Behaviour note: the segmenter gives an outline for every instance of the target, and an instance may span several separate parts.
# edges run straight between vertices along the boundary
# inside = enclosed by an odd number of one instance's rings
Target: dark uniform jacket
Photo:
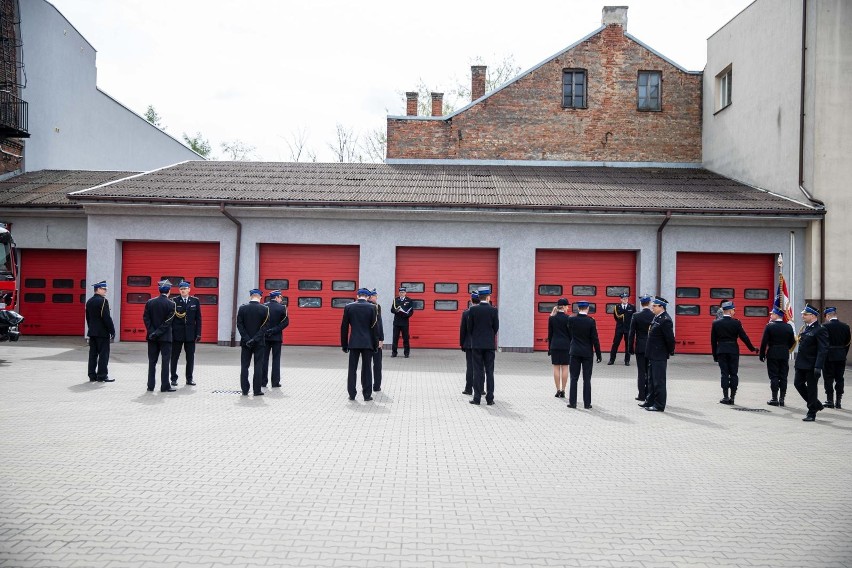
[[[241,336],[240,343],[241,346],[252,347],[264,343],[264,337],[268,324],[270,310],[266,305],[262,304],[258,301],[251,301],[240,306],[237,315],[237,328]],[[251,346],[247,343],[251,341]]]
[[[674,354],[675,346],[675,338],[673,330],[673,322],[668,313],[664,311],[655,316],[649,328],[645,351],[645,357],[649,360],[663,360],[668,359],[670,355]]]
[[[846,361],[850,347],[850,326],[836,319],[830,319],[824,326],[828,332],[829,338],[829,348],[827,358],[828,361]]]
[[[393,325],[398,326],[405,327],[409,324],[408,320],[413,314],[413,305],[411,300],[407,296],[404,300],[398,297],[394,299],[391,309],[391,311],[394,315]]]
[[[739,320],[729,316],[726,316],[713,322],[711,329],[711,349],[714,359],[720,354],[739,354],[739,349],[738,338],[741,339],[750,350],[754,351],[754,347],[743,328],[742,324]]]
[[[601,350],[595,319],[585,314],[579,314],[568,318],[568,331],[571,337],[570,350],[571,357],[591,358],[595,353],[599,359],[601,356]]]
[[[175,318],[172,324],[172,337],[173,341],[191,342],[201,338],[201,307],[199,299],[194,296],[190,296],[184,301],[182,297],[178,296],[174,301],[175,305]]]
[[[548,350],[553,351],[557,350],[566,351],[570,349],[572,336],[569,330],[569,316],[562,312],[558,312],[554,315],[549,317],[548,324]]]
[[[109,305],[106,297],[95,294],[86,303],[85,310],[88,329],[87,337],[115,337],[115,328],[110,313]]]
[[[468,331],[468,325],[469,313],[470,307],[462,312],[460,328],[460,347],[463,349],[471,349],[471,336]]]
[[[650,308],[644,308],[632,316],[629,332],[628,341],[628,349],[630,353],[645,353],[648,333],[651,323],[654,319],[654,315]]]
[[[759,357],[762,359],[780,359],[784,360],[788,359],[790,351],[796,344],[795,333],[792,326],[782,320],[777,320],[768,323],[764,330],[759,351]]]
[[[264,304],[269,310],[269,319],[265,333],[265,338],[271,342],[276,342],[281,343],[283,339],[283,330],[287,328],[289,324],[289,317],[287,307],[282,303],[271,300]]]
[[[471,343],[471,349],[490,350],[496,350],[496,335],[499,329],[499,318],[497,309],[487,302],[481,302],[469,309],[467,324]]]
[[[828,353],[829,339],[828,331],[822,326],[817,321],[812,324],[807,326],[803,326],[798,337],[798,351],[795,362],[795,368],[809,370],[817,369],[822,370]]]
[[[376,326],[377,330],[376,332],[378,340],[384,342],[385,340],[382,317],[381,312],[381,306],[378,304],[374,304],[376,308],[377,312],[377,319]]]
[[[635,305],[628,303],[623,310],[620,303],[615,306],[613,311],[613,315],[616,325],[616,331],[621,331],[624,333],[628,333],[633,315],[636,313],[636,309]]]
[[[379,340],[378,333],[378,311],[376,306],[363,299],[358,299],[357,301],[347,304],[344,308],[341,326],[341,347],[345,349],[377,349]]]
[[[174,302],[165,295],[161,294],[156,297],[149,299],[146,303],[143,314],[143,320],[146,327],[148,341],[172,342],[172,323],[174,319],[176,307]]]

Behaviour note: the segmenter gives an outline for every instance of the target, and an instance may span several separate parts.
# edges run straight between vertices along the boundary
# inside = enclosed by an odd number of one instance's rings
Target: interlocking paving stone
[[[735,412],[719,403],[718,369],[707,356],[676,356],[669,364],[669,405],[665,414],[643,412],[634,401],[635,367],[595,365],[592,411],[566,409],[566,400],[555,398],[550,365],[545,354],[499,353],[496,365],[496,405],[473,407],[463,395],[463,352],[415,349],[410,359],[386,357],[383,389],[372,402],[348,401],[345,386],[347,356],[334,348],[283,347],[283,387],[258,398],[212,392],[238,390],[238,349],[199,345],[194,387],[179,386],[179,393],[145,392],[146,356],[142,343],[114,343],[110,368],[115,384],[89,384],[85,373],[87,348],[80,338],[27,338],[0,349],[0,566],[661,566],[852,566],[852,410],[826,410],[811,424],[800,422],[806,407],[791,387],[785,408],[765,407],[769,392],[765,369],[754,357],[743,357],[738,405],[770,412]]]

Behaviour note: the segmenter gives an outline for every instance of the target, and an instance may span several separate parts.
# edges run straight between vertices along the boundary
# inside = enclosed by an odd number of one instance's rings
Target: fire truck
[[[0,223],[0,342],[7,341],[17,341],[20,335],[19,326],[24,318],[14,311],[18,294],[16,289],[17,279],[17,263],[12,236],[7,225]]]

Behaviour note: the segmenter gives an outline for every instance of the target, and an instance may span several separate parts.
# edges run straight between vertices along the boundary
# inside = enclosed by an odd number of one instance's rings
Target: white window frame
[[[732,67],[730,64],[726,69],[716,76],[717,104],[717,112],[729,106],[732,102]]]

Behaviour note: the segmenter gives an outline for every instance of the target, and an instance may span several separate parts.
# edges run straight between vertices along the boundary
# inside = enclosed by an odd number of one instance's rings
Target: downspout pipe
[[[800,190],[806,198],[822,209],[823,216],[820,222],[820,260],[819,264],[820,286],[819,307],[823,310],[825,301],[825,246],[826,242],[825,229],[825,203],[811,195],[804,185],[804,154],[805,132],[805,106],[806,84],[807,18],[808,4],[807,0],[802,0],[802,25],[801,60],[800,105],[799,160],[798,182]]]
[[[233,284],[232,313],[232,321],[229,346],[232,347],[236,346],[236,326],[238,295],[238,287],[240,271],[241,238],[242,228],[241,222],[228,212],[225,207],[225,203],[220,203],[220,212],[236,225],[236,245]]]
[[[657,229],[657,235],[656,239],[657,249],[657,264],[656,268],[657,272],[657,282],[656,295],[661,296],[662,278],[662,234],[663,230],[672,217],[672,211],[667,211],[664,219]]]

